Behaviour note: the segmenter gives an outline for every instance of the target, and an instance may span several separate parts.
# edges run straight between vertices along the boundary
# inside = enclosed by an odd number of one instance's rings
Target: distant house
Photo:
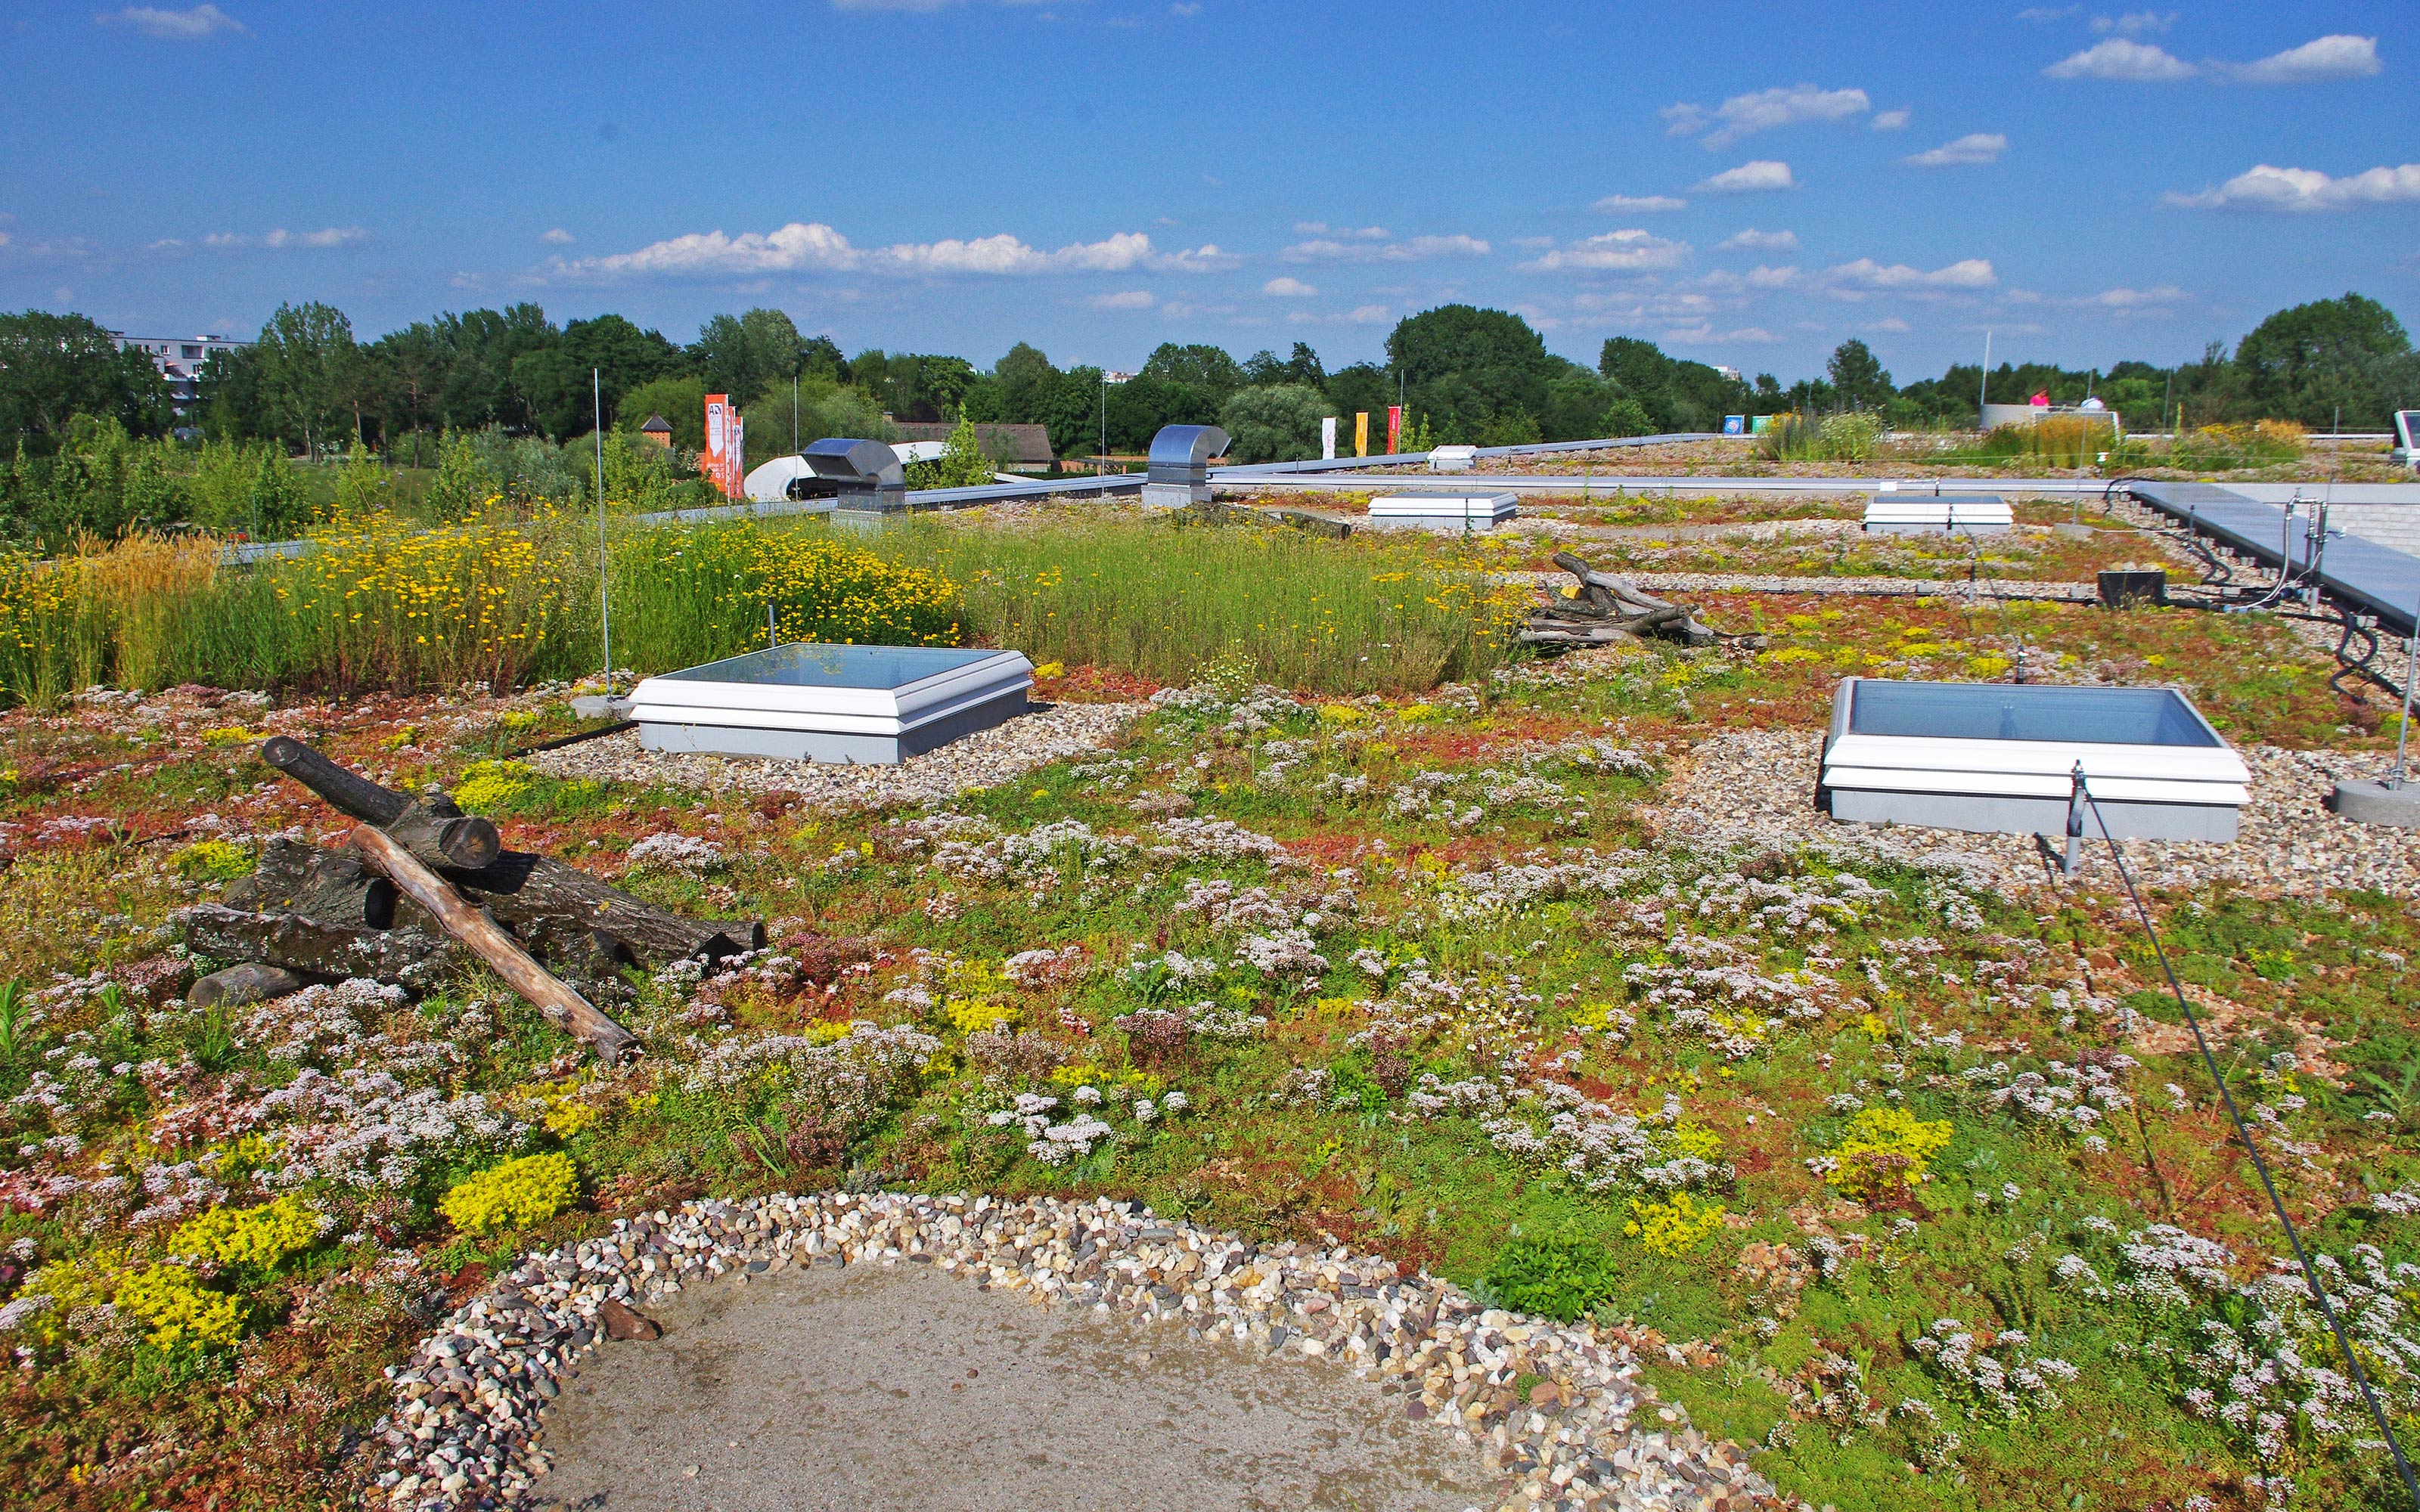
[[[113,341],[118,349],[137,349],[148,356],[168,385],[175,412],[182,418],[199,401],[198,381],[202,366],[212,354],[247,348],[254,343],[208,334],[186,338],[145,338],[112,332]]]
[[[1024,472],[1048,472],[1055,461],[1046,425],[1037,424],[976,423],[985,454],[997,459],[1002,471]],[[921,423],[892,423],[902,441],[946,441],[955,425],[951,422]]]
[[[673,440],[672,426],[660,414],[653,414],[640,428],[641,435],[659,446],[668,449],[672,448]]]

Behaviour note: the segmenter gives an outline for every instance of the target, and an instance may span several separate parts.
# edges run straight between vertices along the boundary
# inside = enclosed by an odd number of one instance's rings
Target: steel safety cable
[[[2269,1169],[2235,1102],[2200,1024],[2166,955],[2157,930],[2141,897],[2117,841],[2089,789],[2081,761],[2074,766],[2069,826],[2071,836],[2081,835],[2081,809],[2087,806],[2102,836],[2133,907],[2152,945],[2161,971],[2184,1017],[2201,1057],[2212,1078],[2237,1137],[2250,1158],[2272,1210],[2280,1222],[2312,1295],[2392,1456],[2396,1467],[2416,1509],[2420,1509],[2420,1482],[2400,1445],[2367,1375],[2350,1343],[2321,1280],[2277,1191]]]

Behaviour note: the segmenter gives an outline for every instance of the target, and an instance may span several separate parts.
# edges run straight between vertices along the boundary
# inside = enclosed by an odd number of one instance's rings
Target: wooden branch
[[[269,764],[303,784],[344,813],[385,829],[427,864],[474,870],[493,863],[503,851],[500,834],[490,820],[465,816],[449,802],[418,803],[334,763],[294,737],[276,736],[264,743],[260,754]]]
[[[473,951],[551,1022],[586,1042],[607,1064],[617,1063],[635,1053],[639,1045],[632,1035],[538,964],[494,919],[472,907],[453,887],[427,868],[403,845],[376,826],[365,824],[352,830],[346,841],[438,920],[447,933]]]
[[[570,866],[529,853],[506,851],[493,865],[474,871],[444,870],[445,877],[467,890],[500,920],[525,933],[550,922],[574,924],[609,934],[643,960],[675,960],[696,956],[718,958],[763,947],[766,928],[760,920],[694,920],[653,905]]]
[[[264,744],[261,754],[268,764],[302,783],[349,817],[380,826],[500,920],[533,941],[551,927],[565,926],[609,934],[628,955],[649,961],[721,957],[762,948],[767,933],[761,920],[694,920],[658,907],[551,857],[503,849],[489,820],[463,816],[448,799],[421,803],[368,779],[290,737],[279,736]],[[289,894],[302,885],[298,880],[279,879]]]

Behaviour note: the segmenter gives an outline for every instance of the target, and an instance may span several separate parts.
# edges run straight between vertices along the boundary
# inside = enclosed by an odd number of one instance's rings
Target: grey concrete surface
[[[883,1507],[983,1512],[1145,1508],[1157,1512],[1288,1512],[1300,1508],[1440,1512],[1497,1505],[1510,1491],[1441,1426],[1407,1421],[1403,1401],[1326,1362],[1257,1358],[1233,1344],[1189,1339],[1181,1328],[1033,1305],[918,1265],[822,1269],[700,1286],[649,1311],[666,1329],[660,1341],[611,1343],[582,1367],[547,1416],[540,1443],[554,1458],[534,1500],[587,1512],[867,1512]]]

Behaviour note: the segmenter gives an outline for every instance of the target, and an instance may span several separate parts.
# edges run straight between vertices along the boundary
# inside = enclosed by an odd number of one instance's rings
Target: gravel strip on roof
[[[950,800],[964,792],[996,786],[1043,764],[1116,744],[1125,725],[1151,708],[1147,703],[1061,703],[1036,710],[894,765],[828,764],[758,758],[645,751],[635,729],[526,758],[531,767],[555,777],[653,784],[715,791],[793,794],[811,803],[845,810]]]
[[[1807,843],[1962,874],[1977,885],[2001,890],[2041,887],[2057,879],[2033,838],[1895,825],[1880,826],[1835,822],[1812,807],[1824,733],[1811,730],[1730,731],[1706,739],[1679,760],[1663,799],[1647,816],[1663,840],[1701,845],[1769,847]],[[2342,819],[2323,807],[2336,780],[2377,776],[2389,759],[2380,754],[2238,747],[2252,773],[2251,802],[2242,810],[2239,840],[2228,843],[2122,841],[2128,867],[2144,886],[2188,887],[2219,881],[2287,896],[2316,897],[2342,889],[2373,888],[2404,898],[2420,896],[2420,832],[2371,827]],[[2085,847],[2085,877],[2091,886],[2118,886],[2105,843],[2095,841]]]

